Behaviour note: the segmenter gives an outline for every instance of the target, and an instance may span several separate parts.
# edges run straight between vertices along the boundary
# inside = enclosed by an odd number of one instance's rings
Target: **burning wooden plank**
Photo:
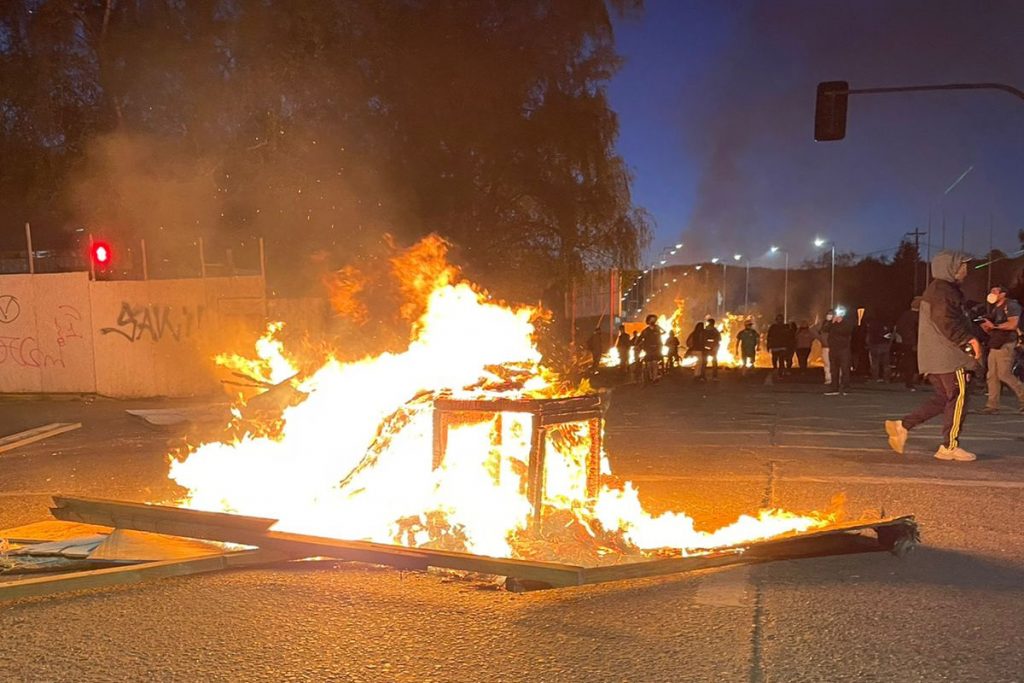
[[[267,530],[276,521],[221,513],[209,513],[179,508],[114,501],[56,496],[52,515],[62,520],[105,524],[114,527],[241,544],[273,549],[306,557],[327,557],[342,560],[390,566],[402,569],[424,570],[429,566],[441,568],[523,578],[557,586],[579,585],[582,567],[553,563],[489,557],[423,548],[409,548],[359,541],[349,541]]]
[[[424,548],[412,548],[270,531],[273,520],[107,500],[55,497],[54,516],[60,519],[256,546],[297,557],[321,557],[422,570],[429,566],[510,577],[507,586],[514,590],[575,586],[681,573],[734,564],[762,562],[841,553],[887,550],[903,552],[917,542],[917,525],[910,516],[849,523],[697,555],[594,567],[490,557]],[[853,535],[872,530],[877,537],[873,540]]]

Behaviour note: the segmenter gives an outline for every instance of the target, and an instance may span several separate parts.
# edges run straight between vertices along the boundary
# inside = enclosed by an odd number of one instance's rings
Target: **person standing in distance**
[[[1006,384],[1018,398],[1019,412],[1024,413],[1024,385],[1011,371],[1018,334],[1018,327],[1022,311],[1021,306],[1017,301],[1009,298],[1005,287],[997,285],[992,287],[987,297],[989,310],[980,327],[989,335],[987,361],[988,373],[987,378],[988,400],[982,412],[986,414],[996,414],[999,410],[1002,384]]]
[[[885,425],[890,447],[897,453],[902,454],[910,430],[942,413],[944,418],[942,443],[934,455],[939,460],[975,461],[976,455],[958,445],[966,409],[967,371],[976,369],[981,358],[981,346],[974,333],[964,307],[964,296],[960,286],[967,276],[969,259],[959,251],[940,251],[931,260],[932,281],[926,288],[921,300],[918,335],[918,356],[919,370],[926,375],[934,390],[933,396],[915,411],[899,420],[886,420]]]
[[[849,391],[851,380],[852,354],[852,341],[856,326],[854,322],[847,317],[846,310],[842,307],[836,307],[828,332],[831,376],[831,389],[825,394],[831,396],[845,394]]]

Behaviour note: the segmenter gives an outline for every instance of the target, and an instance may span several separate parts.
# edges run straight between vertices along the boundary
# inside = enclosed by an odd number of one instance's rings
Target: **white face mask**
[[[998,295],[993,293],[989,293],[986,299],[988,303],[993,305],[997,303],[999,299]]]

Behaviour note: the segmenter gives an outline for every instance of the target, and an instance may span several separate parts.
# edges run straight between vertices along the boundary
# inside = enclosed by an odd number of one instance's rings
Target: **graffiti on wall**
[[[168,338],[178,341],[192,336],[201,328],[206,307],[200,305],[192,307],[188,306],[175,307],[150,304],[136,307],[127,302],[123,302],[114,327],[104,327],[100,329],[101,335],[116,334],[133,343],[147,338],[156,343]]]
[[[19,300],[12,295],[0,295],[0,324],[8,324],[17,320],[20,315],[21,309]]]
[[[64,353],[68,344],[82,339],[82,315],[78,309],[69,305],[59,305],[52,317],[53,327],[45,331],[53,332],[52,343],[49,334],[42,334],[43,344],[36,335],[0,335],[0,365],[10,364],[26,368],[66,368]],[[0,296],[0,317],[9,316],[12,310],[11,306],[17,304],[17,299],[8,295]],[[1,322],[14,322],[12,317]],[[20,305],[13,317],[20,314]]]

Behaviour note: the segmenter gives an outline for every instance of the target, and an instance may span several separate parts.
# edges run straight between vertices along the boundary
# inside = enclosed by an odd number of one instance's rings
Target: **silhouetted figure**
[[[871,376],[877,382],[881,383],[889,381],[891,359],[892,333],[889,326],[873,315],[865,321],[865,339],[868,351]]]
[[[633,346],[631,338],[625,329],[625,325],[620,324],[618,330],[615,341],[615,346],[619,356],[619,368],[628,373],[630,359],[630,350]]]
[[[894,330],[895,336],[894,345],[898,353],[897,369],[906,388],[915,392],[918,379],[917,346],[919,319],[919,313],[921,297],[914,297],[910,308],[902,313],[898,319]]]
[[[668,351],[666,362],[668,368],[674,368],[678,365],[680,360],[679,353],[680,341],[674,329],[669,331],[670,332],[665,344]]]
[[[759,333],[754,329],[752,320],[748,319],[744,323],[744,329],[739,332],[736,343],[737,353],[741,358],[742,368],[745,373],[755,365],[756,353],[759,345],[760,337]]]
[[[831,390],[825,395],[835,395],[844,394],[849,390],[852,361],[852,343],[856,327],[853,321],[847,317],[844,309],[838,307],[829,328],[829,347],[832,385]]]
[[[809,325],[806,321],[801,321],[795,333],[795,350],[797,359],[801,372],[805,372],[808,368],[808,362],[815,336]]]
[[[772,366],[777,376],[781,377],[786,374],[787,364],[787,353],[791,353],[791,349],[795,344],[795,340],[791,342],[792,330],[784,321],[783,315],[779,314],[768,330],[766,343],[772,357]]]
[[[712,367],[712,379],[718,379],[718,359],[717,357],[721,342],[721,334],[715,326],[715,320],[709,317],[702,332],[703,346],[702,362],[700,366],[700,370],[699,379],[706,380],[706,368],[709,363]]]

